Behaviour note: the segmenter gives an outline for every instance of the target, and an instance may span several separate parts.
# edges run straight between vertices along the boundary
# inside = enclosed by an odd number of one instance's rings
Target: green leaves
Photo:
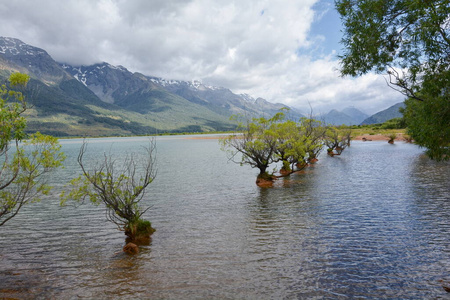
[[[9,143],[13,140],[21,141],[25,137],[26,119],[21,115],[26,109],[26,103],[22,92],[9,89],[5,84],[0,87],[0,151],[5,150]],[[13,73],[10,77],[11,86],[15,86],[21,89],[25,88],[29,78],[27,74]]]
[[[433,1],[400,0],[388,1],[384,0],[356,1],[341,0],[336,2],[336,7],[341,16],[344,27],[344,36],[341,42],[345,47],[344,53],[341,57],[342,61],[341,74],[355,76],[364,74],[370,71],[383,72],[390,66],[402,68],[412,68],[421,65],[426,68],[425,65],[429,59],[445,61],[448,63],[449,48],[450,44],[448,38],[449,33],[448,20],[450,13],[450,7],[447,0]]]
[[[47,182],[49,173],[62,165],[65,158],[64,154],[60,152],[60,146],[56,138],[37,133],[29,137],[29,139],[20,144],[25,138],[26,119],[21,115],[26,109],[26,103],[22,92],[8,89],[4,84],[0,89],[0,160],[2,164],[0,171],[0,226],[4,224],[18,213],[22,206],[28,203],[40,201],[40,196],[49,194],[51,189]],[[18,89],[24,90],[29,79],[27,74],[13,73],[10,77],[10,85]]]
[[[81,168],[83,175],[70,181],[70,190],[62,192],[60,196],[61,205],[65,205],[67,200],[71,199],[78,203],[83,203],[87,200],[96,205],[104,204],[107,214],[107,219],[117,225],[120,230],[125,230],[126,233],[134,235],[133,230],[128,230],[132,224],[142,216],[148,208],[144,209],[138,203],[143,199],[147,186],[152,182],[156,175],[154,151],[156,146],[152,139],[148,146],[144,148],[143,154],[129,154],[122,160],[121,164],[109,154],[105,153],[103,161],[98,161],[92,169],[87,169],[83,159],[87,148],[87,143],[84,141],[79,153],[78,162]]]
[[[282,171],[289,174],[305,166],[311,159],[315,159],[322,147],[321,139],[323,135],[323,130],[320,122],[310,119],[305,118],[297,122],[290,120],[286,120],[283,112],[279,112],[269,119],[263,118],[255,118],[247,122],[246,126],[241,126],[241,133],[236,135],[231,135],[220,141],[223,150],[227,151],[230,159],[231,160],[242,165],[247,164],[254,168],[258,168],[260,172],[258,177],[270,177],[274,174],[267,176],[267,169],[271,163],[282,162]],[[240,160],[235,158],[240,153]]]
[[[339,129],[335,127],[330,126],[326,128],[324,136],[324,142],[328,150],[327,150],[329,155],[339,155],[343,152],[346,147],[350,145],[351,137],[352,132],[350,128],[343,128]]]
[[[9,81],[12,87],[17,88],[25,88],[30,78],[29,75],[21,73],[12,73],[9,78]]]
[[[428,100],[423,102],[410,99],[405,101],[406,106],[403,112],[408,126],[406,131],[414,140],[418,145],[427,148],[427,155],[433,159],[440,160],[450,160],[450,101],[449,92],[439,95],[435,95]],[[428,88],[422,91],[427,91],[431,92]]]
[[[87,197],[90,201],[90,202],[98,206],[100,203],[98,195],[91,190],[91,184],[89,180],[84,177],[80,176],[73,179],[69,182],[70,189],[68,193],[64,190],[60,193],[60,206],[64,206],[68,200],[72,200],[78,203],[83,203]]]
[[[448,131],[448,111],[450,78],[450,6],[448,0],[425,1],[411,0],[379,0],[363,1],[339,0],[335,2],[344,26],[344,35],[341,42],[345,48],[341,58],[341,75],[358,76],[373,71],[387,74],[392,87],[414,101],[405,101],[407,105],[405,119],[407,123],[409,133],[418,144],[429,149],[428,153],[434,158],[447,157],[449,136]],[[412,103],[419,100],[424,103]]]

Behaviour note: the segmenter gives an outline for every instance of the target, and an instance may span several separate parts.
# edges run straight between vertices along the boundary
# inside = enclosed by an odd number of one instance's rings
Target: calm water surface
[[[82,298],[221,299],[359,299],[388,298],[449,299],[440,281],[450,282],[450,164],[429,161],[415,145],[400,143],[391,146],[385,142],[356,142],[339,157],[321,156],[317,164],[288,179],[278,181],[274,188],[262,189],[255,186],[256,170],[229,162],[215,139],[192,139],[184,137],[158,137],[157,142],[157,177],[148,190],[144,204],[153,206],[145,215],[157,230],[150,245],[141,247],[141,252],[133,257],[120,252],[125,243],[124,235],[105,219],[104,209],[87,204],[79,207],[60,207],[57,195],[65,181],[80,172],[75,162],[81,140],[61,140],[67,156],[66,167],[54,179],[55,195],[25,208],[13,219],[0,229],[0,297],[56,299]],[[105,150],[122,157],[126,151],[136,151],[146,142],[146,138],[90,139],[86,159],[99,158]]]

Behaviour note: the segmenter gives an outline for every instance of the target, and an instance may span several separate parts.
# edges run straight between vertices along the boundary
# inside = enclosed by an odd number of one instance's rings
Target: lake
[[[54,175],[55,193],[41,202],[27,206],[13,219],[0,228],[0,297],[55,299],[82,298],[219,299],[304,299],[387,298],[444,299],[450,296],[442,287],[442,281],[450,282],[450,162],[434,162],[425,157],[422,149],[414,145],[400,142],[391,145],[386,142],[355,142],[339,156],[330,157],[323,153],[316,164],[287,179],[281,179],[271,188],[262,189],[255,185],[257,170],[229,162],[225,153],[221,151],[217,139],[197,139],[192,136],[156,137],[157,177],[149,187],[143,204],[151,207],[145,216],[156,230],[149,245],[141,247],[139,255],[129,256],[121,251],[126,237],[112,224],[106,221],[104,208],[89,205],[59,207],[58,193],[68,179],[79,173],[76,159],[82,140],[60,140],[66,155],[66,168]],[[90,139],[85,159],[100,159],[105,151],[123,157],[127,151],[136,151],[148,141],[145,137]]]

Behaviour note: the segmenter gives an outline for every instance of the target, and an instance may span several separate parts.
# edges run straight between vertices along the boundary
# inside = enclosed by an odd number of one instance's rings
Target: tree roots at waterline
[[[256,182],[257,186],[262,187],[272,187],[276,176],[270,175],[267,173],[262,173],[264,174],[259,174],[256,180]]]
[[[256,185],[263,188],[273,187],[274,182],[278,179],[288,177],[292,174],[298,173],[300,172],[309,165],[315,163],[319,160],[315,159],[309,164],[307,163],[300,163],[296,164],[297,169],[293,170],[289,168],[290,169],[285,169],[283,168],[279,171],[280,175],[273,175],[275,174],[270,175],[270,174],[266,172],[262,174],[259,174],[256,180]]]
[[[125,226],[125,235],[127,236],[126,241],[127,245],[123,249],[123,251],[129,254],[136,254],[139,252],[138,245],[149,245],[151,240],[151,235],[156,231],[151,225],[149,221],[142,220],[138,220],[137,222]]]
[[[123,248],[123,252],[127,253],[132,255],[140,253],[139,252],[139,248],[136,244],[129,242]]]

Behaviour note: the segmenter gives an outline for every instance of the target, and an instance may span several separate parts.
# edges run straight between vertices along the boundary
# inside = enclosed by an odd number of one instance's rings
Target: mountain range
[[[320,119],[327,124],[336,125],[358,125],[365,120],[369,116],[354,107],[348,107],[340,111],[334,109],[326,114],[320,116]]]
[[[131,72],[122,66],[114,66],[105,62],[88,66],[73,66],[56,62],[45,50],[29,45],[17,39],[0,37],[0,80],[6,83],[11,72],[20,72],[28,74],[31,78],[27,88],[26,97],[31,106],[26,112],[29,132],[39,131],[57,136],[94,136],[137,135],[184,132],[201,132],[231,130],[236,129],[236,121],[230,120],[230,116],[240,114],[248,117],[271,116],[286,105],[280,104],[273,104],[261,98],[256,99],[244,94],[236,94],[225,88],[208,86],[196,81],[189,82],[165,79]],[[289,113],[292,118],[299,118],[303,115],[292,107]]]
[[[0,37],[0,81],[5,83],[12,72],[27,73],[31,78],[26,91],[27,100],[31,105],[25,113],[28,121],[27,131],[32,132],[38,131],[57,136],[98,136],[143,135],[163,133],[226,131],[236,129],[237,122],[229,119],[233,115],[242,115],[246,117],[271,116],[286,106],[280,103],[274,104],[262,98],[255,99],[248,94],[236,94],[226,88],[205,85],[198,81],[186,81],[172,80],[131,72],[122,66],[114,66],[105,62],[87,66],[74,66],[57,62],[44,50],[27,44],[15,38]],[[329,124],[338,125],[344,124],[349,125],[371,122],[370,117],[353,107],[349,107],[340,112],[335,109],[320,117]],[[289,117],[296,120],[303,116],[296,108],[290,108]]]
[[[383,123],[394,118],[399,118],[403,117],[402,112],[401,114],[400,109],[405,107],[405,106],[404,102],[400,102],[390,107],[371,116],[364,120],[361,124],[361,125]]]
[[[364,125],[382,123],[394,118],[401,118],[402,116],[399,110],[404,107],[404,103],[401,102],[394,105],[371,116],[364,113],[354,107],[348,107],[340,111],[334,109],[327,113],[318,117],[319,119],[327,124],[336,125]]]

